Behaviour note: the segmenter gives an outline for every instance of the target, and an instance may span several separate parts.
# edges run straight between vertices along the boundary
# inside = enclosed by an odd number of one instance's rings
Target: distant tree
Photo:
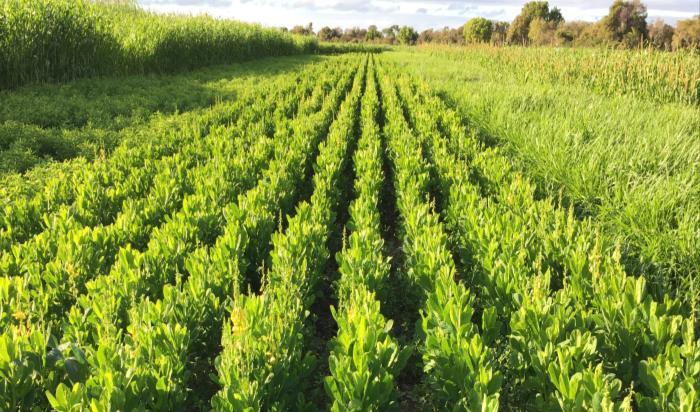
[[[532,1],[525,4],[522,9],[520,14],[515,18],[509,28],[507,39],[508,42],[514,44],[526,44],[529,40],[529,36],[530,24],[537,19],[541,19],[548,23],[552,23],[556,26],[564,21],[563,17],[559,9],[555,7],[550,9],[547,1]]]
[[[608,15],[603,18],[600,23],[605,30],[606,37],[613,42],[620,43],[628,47],[635,47],[648,38],[647,17],[647,8],[638,0],[627,1],[621,0],[615,0],[611,6]]]
[[[677,23],[672,43],[674,49],[689,48],[700,49],[700,15],[690,19],[681,20]]]
[[[376,25],[370,25],[367,30],[365,38],[368,41],[374,41],[382,38],[382,34],[378,29]]]
[[[434,37],[435,31],[432,29],[427,29],[423,31],[419,35],[418,39],[418,43],[420,44],[431,43],[435,42],[435,35]]]
[[[393,44],[396,42],[396,37],[399,31],[399,26],[397,25],[392,25],[392,26],[384,28],[381,30],[383,37],[382,35],[383,41],[384,43]]]
[[[367,31],[366,29],[362,29],[358,27],[352,27],[345,30],[342,35],[341,40],[347,42],[361,42],[365,40]]]
[[[541,18],[538,18],[533,20],[530,24],[528,32],[528,39],[531,44],[538,45],[553,45],[557,44],[558,40],[557,36],[558,24],[552,21],[547,21]]]
[[[648,27],[649,38],[650,44],[659,49],[664,50],[671,50],[673,41],[674,31],[673,27],[665,23],[660,19],[656,19],[656,21]]]
[[[483,17],[478,17],[469,20],[464,26],[463,32],[466,42],[471,43],[484,43],[490,41],[493,31],[493,22]]]
[[[317,37],[322,41],[330,41],[334,40],[333,34],[333,30],[329,27],[327,26],[323,26],[318,32]]]
[[[432,34],[433,40],[434,43],[445,44],[465,44],[464,31],[464,26],[456,28],[444,27],[443,29],[434,31]]]
[[[317,35],[320,41],[336,41],[341,40],[343,34],[343,30],[338,27],[331,29],[328,25],[319,30]]]
[[[463,34],[464,32],[464,25],[454,29],[450,29],[448,33],[445,34],[449,37],[451,44],[466,44],[466,42]]]
[[[524,44],[528,38],[529,25],[531,20],[526,19],[522,14],[517,16],[516,16],[509,28],[507,36],[507,42],[511,44]]]
[[[397,36],[400,29],[398,25],[392,25],[392,26],[382,29],[382,33],[387,37],[395,38]]]
[[[415,44],[418,38],[418,33],[412,27],[408,26],[404,26],[400,28],[400,29],[396,37],[400,44],[407,45],[411,45]]]
[[[290,32],[288,31],[290,30],[286,27],[283,26],[279,28],[280,31],[284,33]]]
[[[507,39],[507,34],[509,30],[510,24],[509,22],[495,22],[493,25],[493,29],[491,38],[490,42],[497,45],[502,45],[506,43]]]
[[[295,25],[290,31],[291,33],[301,35],[314,35],[312,23],[308,23],[307,26]]]
[[[583,27],[583,29],[578,37],[574,39],[574,46],[584,46],[588,47],[593,46],[599,46],[611,42],[610,36],[607,30],[601,20],[597,23],[587,25]]]
[[[556,7],[554,7],[550,9],[549,14],[543,17],[542,17],[545,21],[554,23],[559,24],[563,23],[565,20],[562,14],[560,9]]]
[[[587,28],[593,25],[593,23],[581,21],[573,21],[560,24],[556,32],[557,42],[558,45],[572,45],[579,41]]]

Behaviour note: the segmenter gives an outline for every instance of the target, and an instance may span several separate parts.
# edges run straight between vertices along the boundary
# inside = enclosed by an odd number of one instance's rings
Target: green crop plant
[[[261,57],[314,52],[318,44],[314,38],[296,36],[256,25],[232,21],[223,21],[208,17],[182,17],[171,15],[158,15],[144,11],[131,4],[114,4],[84,0],[5,0],[0,8],[0,88],[10,88],[33,82],[64,81],[81,77],[100,75],[158,73],[180,71],[215,64],[231,63]]]
[[[220,410],[225,411],[292,410],[374,411],[401,410],[690,411],[700,409],[700,341],[697,336],[698,188],[697,106],[691,91],[678,85],[697,76],[692,55],[598,50],[422,47],[379,51],[347,46],[328,56],[279,57],[182,73],[90,78],[90,67],[74,75],[89,76],[62,84],[37,84],[0,92],[0,159],[14,159],[27,170],[3,163],[0,179],[0,410]],[[192,69],[191,58],[206,64],[222,63],[224,47],[246,58],[277,54],[281,32],[202,17],[158,16],[129,6],[41,0],[55,19],[92,14],[109,17],[96,26],[85,20],[83,29],[102,30],[131,52],[114,70]],[[21,9],[33,10],[30,2],[7,0]],[[242,44],[228,41],[237,33],[247,36]]]

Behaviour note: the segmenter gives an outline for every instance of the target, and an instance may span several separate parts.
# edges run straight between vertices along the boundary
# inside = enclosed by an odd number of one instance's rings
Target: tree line
[[[375,24],[365,28],[354,27],[345,29],[325,27],[315,32],[311,23],[306,26],[295,26],[290,31],[295,34],[316,35],[320,41],[341,42],[366,42],[409,45],[426,43],[449,44],[489,43],[496,45],[575,46],[613,46],[627,48],[634,48],[651,46],[664,50],[674,50],[684,48],[700,49],[700,15],[693,18],[678,21],[674,28],[659,18],[651,23],[647,21],[648,15],[646,6],[640,0],[614,0],[607,15],[597,22],[566,21],[558,7],[550,7],[548,1],[531,1],[526,3],[512,22],[494,21],[481,17],[473,18],[459,28],[428,29],[418,33],[413,27],[393,25],[380,30]]]

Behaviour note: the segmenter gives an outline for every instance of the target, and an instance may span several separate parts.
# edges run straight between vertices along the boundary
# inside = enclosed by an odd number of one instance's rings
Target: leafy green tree
[[[493,28],[492,35],[490,41],[494,44],[501,45],[506,44],[508,31],[511,23],[500,21],[493,23]]]
[[[576,46],[582,46],[586,47],[599,46],[610,42],[609,36],[601,20],[600,22],[583,26],[581,31],[578,36],[574,38],[573,44]]]
[[[616,0],[611,6],[608,14],[601,22],[602,27],[605,29],[608,39],[614,42],[622,43],[629,47],[635,47],[648,38],[648,29],[646,20],[647,16],[647,7],[638,0],[627,1],[621,0]]]
[[[581,41],[584,33],[594,24],[590,22],[578,21],[573,21],[560,24],[556,32],[557,42],[558,45],[566,44],[567,45],[574,45]]]
[[[365,39],[369,41],[373,41],[381,38],[382,34],[378,29],[376,25],[370,25],[367,30],[366,34]]]
[[[561,11],[555,7],[550,9],[547,1],[532,1],[525,4],[522,9],[520,14],[515,18],[510,27],[508,32],[507,41],[513,44],[526,44],[529,40],[529,32],[531,23],[537,19],[541,19],[545,22],[552,23],[556,26],[564,21]]]
[[[674,49],[687,48],[700,48],[700,15],[693,18],[678,21],[675,31],[672,44]]]
[[[400,29],[398,25],[392,25],[392,26],[382,29],[382,32],[386,38],[395,38],[397,35]]]
[[[654,46],[655,48],[665,50],[671,50],[674,33],[673,27],[667,24],[661,19],[656,19],[656,21],[648,27],[650,44]]]
[[[467,42],[476,43],[484,43],[490,41],[493,31],[493,22],[483,17],[477,17],[479,18],[474,18],[468,21],[464,27],[464,37]]]
[[[418,33],[412,27],[408,26],[402,26],[397,34],[397,38],[400,44],[407,45],[411,45],[415,44],[418,38]]]
[[[529,42],[535,45],[554,45],[558,40],[556,35],[558,26],[555,22],[547,21],[541,18],[537,18],[530,23],[528,34]]]
[[[332,41],[334,38],[334,33],[333,31],[330,27],[326,26],[320,29],[317,35],[320,41]]]
[[[297,25],[293,27],[290,31],[291,33],[301,35],[314,35],[313,27],[312,23],[309,23],[305,26]]]

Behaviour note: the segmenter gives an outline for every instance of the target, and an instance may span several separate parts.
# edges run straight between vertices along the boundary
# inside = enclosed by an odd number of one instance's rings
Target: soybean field
[[[179,73],[80,79],[61,84],[33,84],[0,93],[0,410],[185,411],[331,410],[335,411],[436,410],[688,411],[700,409],[700,344],[696,314],[700,198],[697,90],[668,86],[656,94],[642,77],[619,93],[588,87],[584,72],[578,82],[485,70],[503,64],[484,50],[458,51],[439,48],[398,49],[382,52],[276,57]],[[624,119],[630,106],[642,114],[621,125],[603,118]]]

